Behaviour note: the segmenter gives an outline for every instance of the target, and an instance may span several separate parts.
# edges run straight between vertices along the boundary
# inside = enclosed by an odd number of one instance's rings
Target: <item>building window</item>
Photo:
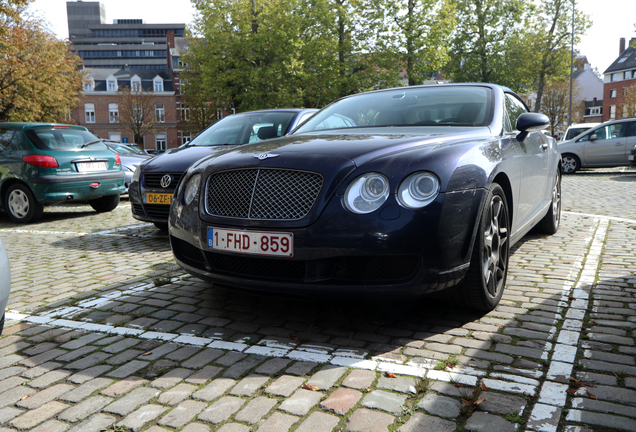
[[[600,115],[601,113],[601,108],[599,107],[592,107],[594,108],[590,108],[590,115]]]
[[[136,75],[135,76],[131,78],[131,90],[135,92],[140,92],[142,89],[142,83],[140,78]]]
[[[119,123],[119,119],[118,104],[116,103],[109,103],[109,123]]]
[[[192,139],[191,134],[191,132],[187,131],[178,131],[179,139],[179,144],[182,145],[186,144],[187,143]]]
[[[626,80],[631,78],[631,71],[628,71],[624,72],[624,79]]]
[[[165,150],[167,149],[167,145],[166,134],[164,133],[160,133],[155,135],[155,146],[156,150]]]
[[[156,104],[155,107],[155,113],[156,121],[160,123],[164,123],[165,121],[165,109],[163,104]]]
[[[190,110],[185,104],[181,103],[178,109],[180,116],[180,120],[183,121],[189,121],[190,119]]]
[[[94,104],[90,103],[86,103],[88,104],[85,104],[85,122],[88,123],[95,123],[95,109]]]
[[[610,105],[609,109],[610,107],[609,119],[612,120],[616,118],[616,105]]]
[[[610,92],[610,98],[616,98],[617,93],[616,90],[617,89],[611,89]]]
[[[611,80],[612,82],[617,81],[618,77],[618,74],[616,73],[612,73],[611,76]]]
[[[95,84],[93,79],[89,79],[85,81],[83,87],[85,92],[86,91],[94,91]]]
[[[142,122],[144,117],[143,108],[141,104],[133,104],[132,109],[133,122],[140,123]]]
[[[153,86],[154,92],[163,92],[164,90],[163,79],[160,77],[158,76],[153,79]]]
[[[118,88],[117,79],[113,76],[112,75],[107,78],[107,91],[109,91],[113,92],[118,90]]]

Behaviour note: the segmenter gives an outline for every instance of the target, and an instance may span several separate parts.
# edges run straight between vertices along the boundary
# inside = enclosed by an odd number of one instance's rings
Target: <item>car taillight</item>
[[[119,155],[120,154],[115,154],[116,164],[117,165],[121,165],[121,159]]]
[[[46,155],[26,155],[28,156],[23,156],[23,160],[27,163],[36,166],[48,168],[55,168],[59,167],[58,161],[54,157]]]

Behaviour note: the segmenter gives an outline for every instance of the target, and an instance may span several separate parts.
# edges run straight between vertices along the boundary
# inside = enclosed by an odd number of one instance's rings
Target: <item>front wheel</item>
[[[503,190],[500,185],[493,183],[486,199],[479,223],[467,276],[456,289],[453,296],[454,302],[463,307],[481,311],[491,311],[498,305],[503,293],[507,276],[510,246],[510,221],[507,201]]]
[[[31,191],[26,185],[17,183],[9,187],[5,196],[5,208],[9,217],[13,222],[20,223],[24,223],[35,222],[41,218],[43,213],[43,205],[38,202]]]
[[[581,168],[581,164],[579,159],[577,156],[570,154],[566,154],[562,156],[562,170],[564,174],[573,174]]]
[[[560,225],[561,209],[561,176],[559,170],[557,169],[556,177],[554,183],[552,191],[552,198],[550,207],[547,213],[539,223],[539,228],[542,233],[551,235],[556,233]]]
[[[114,210],[118,206],[120,199],[120,195],[113,195],[109,196],[105,196],[100,198],[94,199],[89,201],[90,206],[96,211],[101,213],[102,212],[108,212]]]

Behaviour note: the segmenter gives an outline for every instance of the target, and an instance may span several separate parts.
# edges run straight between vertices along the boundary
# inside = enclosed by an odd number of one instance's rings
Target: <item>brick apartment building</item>
[[[626,89],[632,86],[636,86],[636,48],[633,47],[636,43],[636,38],[632,38],[626,48],[625,38],[621,38],[619,45],[619,56],[604,73],[603,82],[604,82],[603,99],[603,121],[626,117],[626,107],[624,101],[624,94]]]
[[[179,89],[180,53],[185,49],[183,36],[186,24],[145,24],[139,19],[114,20],[113,24],[106,24],[104,6],[99,1],[67,1],[69,36],[73,50],[82,58],[87,78],[77,107],[69,115],[75,123],[86,127],[97,136],[120,142],[133,142],[132,133],[124,129],[120,123],[119,94],[124,87],[141,90],[151,98],[158,127],[143,137],[143,147],[149,150],[163,150],[176,147],[190,140],[190,133],[181,128],[181,119],[184,111],[181,107]]]

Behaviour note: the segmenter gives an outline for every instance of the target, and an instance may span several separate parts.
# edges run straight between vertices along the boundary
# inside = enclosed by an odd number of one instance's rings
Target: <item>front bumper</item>
[[[207,247],[207,229],[210,225],[217,228],[244,229],[240,227],[206,222],[200,219],[197,209],[181,206],[177,200],[172,206],[170,216],[170,242],[177,263],[191,274],[209,282],[238,289],[307,296],[311,297],[332,293],[341,296],[351,295],[416,297],[451,287],[461,282],[467,271],[483,190],[472,190],[439,195],[437,201],[418,211],[409,210],[398,206],[392,196],[385,205],[390,211],[380,211],[365,215],[355,215],[344,210],[338,197],[332,199],[316,222],[302,228],[282,229],[278,226],[270,231],[293,233],[294,240],[294,256],[290,258],[266,257],[213,250]],[[268,231],[264,225],[248,229]]]
[[[139,191],[138,183],[134,182],[129,186],[128,191],[129,199],[131,204],[132,216],[137,220],[153,223],[167,224],[170,209],[170,205],[162,204],[147,204],[143,202],[143,193],[146,192],[169,193],[174,193],[174,190],[156,190],[158,191],[151,190]]]

